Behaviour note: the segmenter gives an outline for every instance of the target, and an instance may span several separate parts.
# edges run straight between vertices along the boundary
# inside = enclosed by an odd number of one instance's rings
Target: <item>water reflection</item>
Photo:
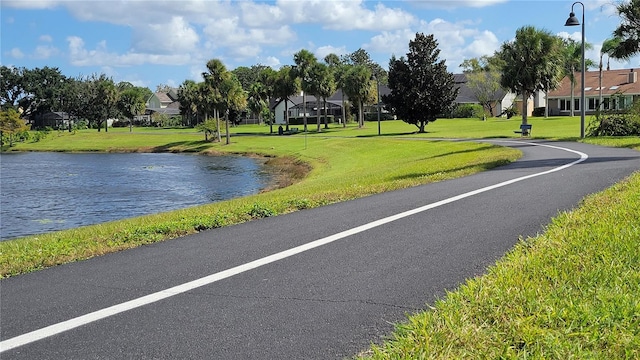
[[[256,193],[268,185],[270,179],[256,159],[231,156],[210,156],[179,154],[151,154],[141,153],[123,154],[89,153],[74,154],[64,153],[3,153],[0,157],[0,238],[4,240],[16,237],[53,231],[193,206]]]

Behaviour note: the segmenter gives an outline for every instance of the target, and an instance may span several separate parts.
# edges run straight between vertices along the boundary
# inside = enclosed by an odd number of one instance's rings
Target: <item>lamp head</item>
[[[565,26],[575,26],[580,25],[580,22],[577,17],[576,17],[574,12],[571,12],[568,19],[566,21]]]

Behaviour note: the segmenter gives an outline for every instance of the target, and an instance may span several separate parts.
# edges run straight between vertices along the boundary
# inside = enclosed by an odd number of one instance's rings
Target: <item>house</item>
[[[306,109],[303,103],[303,99],[302,94],[289,97],[287,104],[287,108],[289,118],[294,118],[301,117],[306,113],[308,123],[314,123],[319,111],[323,114],[324,110],[323,99],[318,99],[312,95],[306,95]],[[342,112],[343,94],[342,90],[338,89],[332,96],[327,99],[327,116],[333,116],[336,122],[341,123],[343,114]],[[276,124],[285,124],[285,101],[279,99],[270,106],[274,111]],[[380,84],[380,97],[390,94],[390,90],[387,85]],[[375,112],[376,104],[365,107],[365,113],[370,112]],[[344,101],[349,102],[348,96],[344,94]],[[308,119],[313,117],[313,121]]]
[[[585,88],[584,86],[586,108],[584,113],[593,114],[598,110],[602,97],[602,110],[622,110],[629,107],[635,101],[640,100],[640,82],[638,78],[638,69],[622,69],[620,70],[591,71],[585,72]],[[549,111],[550,115],[569,115],[571,110],[571,83],[568,75],[561,82],[559,87],[555,90],[549,92],[548,97]],[[582,104],[580,103],[581,91],[581,75],[579,72],[575,74],[574,97],[574,111],[579,112]]]
[[[455,100],[455,104],[479,104],[477,97],[468,85],[467,75],[463,73],[461,74],[453,74],[455,83],[459,90],[458,94]],[[493,103],[494,103],[492,116],[499,116],[504,113],[504,111],[512,106],[517,100],[521,105],[521,100],[517,99],[516,94],[500,88],[493,96]],[[530,104],[530,107],[534,104]],[[520,109],[522,108],[520,104]]]
[[[169,92],[157,92],[151,95],[146,104],[146,109],[144,115],[137,116],[135,120],[148,124],[152,124],[152,118],[154,114],[162,114],[171,117],[180,115],[180,103],[178,100],[178,90],[172,87]]]

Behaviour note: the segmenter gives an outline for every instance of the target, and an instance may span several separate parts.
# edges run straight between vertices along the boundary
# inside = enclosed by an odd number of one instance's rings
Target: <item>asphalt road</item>
[[[574,208],[585,195],[603,190],[640,168],[640,153],[626,149],[614,149],[578,144],[517,141],[501,143],[521,149],[525,156],[514,164],[464,178],[412,188],[210,231],[0,281],[0,359],[336,359],[353,356],[391,333],[394,323],[419,310],[470,278],[481,274],[516,243],[520,236],[536,235],[560,211]]]

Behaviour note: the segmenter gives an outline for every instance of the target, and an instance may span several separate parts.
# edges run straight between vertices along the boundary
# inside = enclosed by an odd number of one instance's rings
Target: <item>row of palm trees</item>
[[[364,126],[363,108],[365,104],[374,102],[376,98],[376,88],[372,73],[373,69],[365,64],[350,63],[347,57],[340,58],[334,54],[327,55],[321,63],[315,55],[305,48],[294,54],[293,58],[295,65],[282,66],[277,72],[270,67],[263,68],[248,89],[244,89],[234,74],[218,59],[212,59],[206,63],[207,71],[202,74],[204,81],[197,83],[192,80],[185,80],[178,90],[181,114],[192,124],[197,124],[200,129],[204,131],[206,140],[210,135],[221,141],[220,121],[225,119],[227,144],[229,140],[228,124],[231,115],[247,110],[258,117],[260,122],[267,120],[273,125],[274,115],[269,105],[272,100],[284,101],[287,110],[291,97],[302,91],[303,101],[303,115],[304,131],[308,131],[306,101],[307,93],[323,101],[325,115],[327,111],[327,100],[340,88],[343,94],[342,119],[346,118],[345,110],[346,106],[345,95],[358,109],[358,126]],[[321,112],[317,111],[317,131],[321,131]],[[285,125],[289,131],[289,113],[285,110]],[[324,116],[324,127],[327,128],[327,117]]]

